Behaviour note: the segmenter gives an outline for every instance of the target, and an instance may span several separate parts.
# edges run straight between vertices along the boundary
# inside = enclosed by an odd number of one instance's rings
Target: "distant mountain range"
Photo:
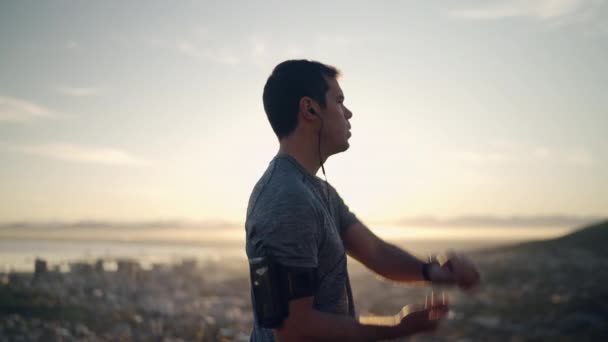
[[[19,222],[12,222],[0,223],[0,230],[5,229],[97,229],[158,229],[169,228],[173,229],[186,228],[244,228],[243,224],[232,222],[219,220],[199,221],[173,220],[138,221],[130,222],[114,221],[92,220],[80,220],[78,221],[58,221],[36,222],[29,222],[25,221]]]
[[[433,217],[421,217],[405,218],[397,222],[405,226],[436,227],[520,227],[524,228],[537,227],[573,227],[586,225],[595,222],[608,219],[608,217],[592,216],[549,215],[529,216],[502,216],[480,215],[466,216],[442,219]]]
[[[571,227],[582,226],[608,219],[608,217],[594,216],[554,215],[517,216],[470,215],[450,218],[440,218],[429,216],[412,217],[400,219],[395,221],[377,222],[375,223],[417,227],[465,227],[469,228],[476,227],[509,227],[514,228]],[[129,221],[93,220],[57,221],[39,221],[33,222],[25,221],[0,223],[0,229],[34,229],[75,228],[95,229],[102,228],[107,229],[118,228],[141,229],[176,228],[236,228],[241,229],[245,226],[243,222],[222,220],[206,220],[202,221],[184,220],[171,220]]]
[[[542,241],[536,241],[523,243],[513,247],[503,247],[506,249],[510,248],[531,250],[538,249],[564,250],[579,249],[586,252],[601,255],[608,255],[608,219],[594,224],[580,228],[569,234],[558,238]]]

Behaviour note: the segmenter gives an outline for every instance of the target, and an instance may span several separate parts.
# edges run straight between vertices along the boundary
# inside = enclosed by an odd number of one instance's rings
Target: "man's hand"
[[[360,324],[393,327],[397,330],[394,337],[409,336],[418,333],[434,331],[438,326],[440,322],[447,314],[449,310],[448,304],[443,296],[442,302],[429,302],[429,298],[427,298],[425,305],[421,305],[411,304],[403,307],[400,312],[392,316],[365,316],[359,317]]]
[[[409,305],[403,308],[402,313],[404,314],[399,323],[399,327],[403,329],[403,335],[408,336],[417,333],[435,331],[440,322],[447,314],[449,310],[447,303],[443,302],[443,303],[434,304],[430,306],[420,307],[422,306]]]
[[[454,284],[465,290],[471,290],[480,284],[480,275],[478,269],[469,258],[460,253],[448,252],[437,255],[436,260],[439,262],[429,269],[429,276],[432,282],[450,284]]]
[[[322,312],[313,308],[314,297],[310,296],[289,301],[289,313],[281,327],[273,330],[276,341],[340,341],[365,342],[392,339],[436,329],[440,320],[448,313],[448,304],[444,297],[439,301],[435,301],[433,296],[425,305],[407,305],[398,314],[391,316],[376,316],[360,317],[356,320],[349,316]]]

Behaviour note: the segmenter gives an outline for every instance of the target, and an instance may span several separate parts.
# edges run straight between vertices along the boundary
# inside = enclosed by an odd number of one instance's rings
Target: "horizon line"
[[[430,227],[470,227],[474,226],[503,227],[561,227],[566,226],[575,227],[602,221],[608,219],[608,215],[584,215],[550,214],[548,215],[466,215],[446,217],[439,217],[430,215],[406,217],[393,220],[369,221],[373,225],[409,226]],[[87,219],[67,220],[57,219],[0,221],[0,229],[13,228],[114,228],[118,226],[134,228],[192,228],[218,227],[233,228],[239,227],[244,228],[244,220],[240,221],[221,219],[201,219],[174,218],[170,219],[150,219],[128,220],[96,219]]]

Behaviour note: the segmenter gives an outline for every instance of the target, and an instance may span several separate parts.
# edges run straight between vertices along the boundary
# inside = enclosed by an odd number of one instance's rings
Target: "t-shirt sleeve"
[[[252,220],[252,229],[254,233],[251,239],[255,246],[256,254],[273,257],[279,263],[287,266],[304,267],[318,267],[318,242],[319,221],[311,201],[300,193],[294,192],[282,192],[265,198],[257,209],[256,218]]]
[[[333,186],[330,186],[330,190],[334,193],[332,197],[335,201],[334,207],[338,208],[337,212],[339,224],[338,226],[340,231],[341,235],[350,227],[355,223],[360,221],[359,220],[354,213],[350,211],[349,207],[347,205],[338,193]]]

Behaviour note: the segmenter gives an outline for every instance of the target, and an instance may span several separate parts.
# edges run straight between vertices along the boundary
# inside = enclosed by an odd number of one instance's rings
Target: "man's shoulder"
[[[251,199],[260,204],[281,204],[282,206],[295,205],[299,205],[310,202],[313,198],[309,189],[302,181],[296,178],[279,174],[258,183],[252,192]]]
[[[306,205],[312,203],[313,197],[302,174],[288,165],[273,160],[264,173],[254,186],[250,196],[248,213],[257,208],[267,210],[277,206],[283,207],[298,206]]]
[[[319,214],[314,195],[308,187],[302,175],[280,166],[281,165],[271,165],[257,183],[250,197],[245,224],[248,252],[249,256],[258,255],[259,249],[263,246],[285,245],[296,250],[305,246],[309,250],[311,241],[316,241],[319,224]],[[304,255],[304,251],[298,251]]]

